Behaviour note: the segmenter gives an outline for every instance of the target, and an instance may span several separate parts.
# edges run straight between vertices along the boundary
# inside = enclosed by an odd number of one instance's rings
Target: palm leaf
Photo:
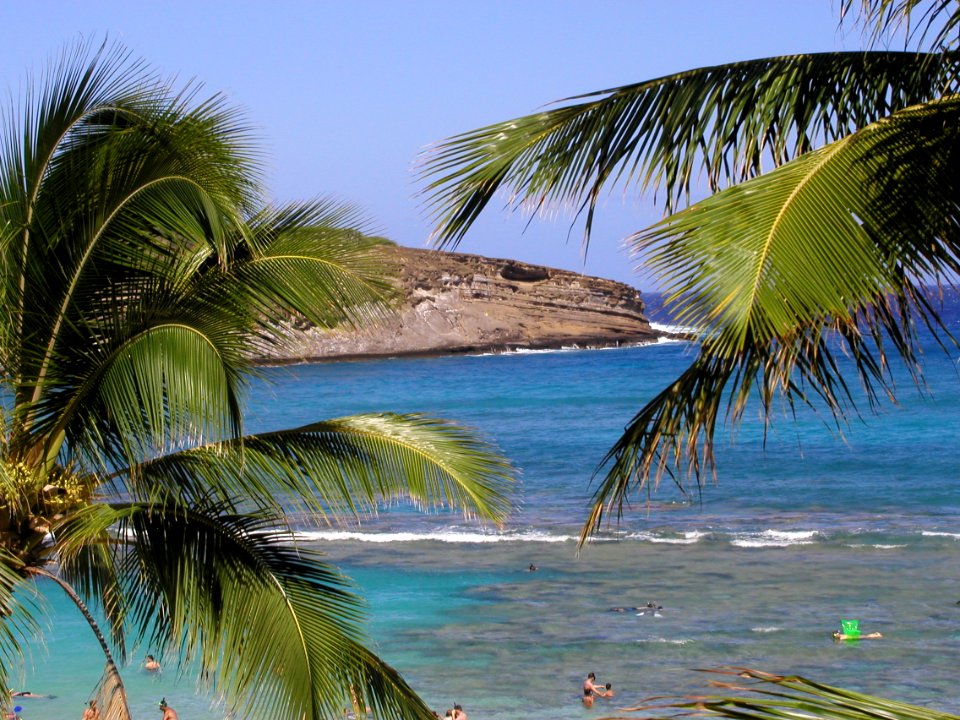
[[[568,99],[562,107],[492,125],[448,139],[426,153],[421,178],[427,183],[423,193],[436,224],[434,234],[441,244],[456,244],[498,191],[507,191],[510,202],[534,210],[564,204],[586,213],[586,238],[590,232],[593,212],[603,187],[619,183],[662,191],[668,212],[689,195],[691,185],[701,173],[712,189],[758,175],[765,160],[778,165],[824,141],[832,141],[903,107],[933,99],[957,85],[958,56],[879,52],[851,52],[777,57],[704,68]]]
[[[960,96],[954,95],[940,101],[910,108],[751,181],[716,194],[628,239],[635,254],[651,253],[644,266],[660,279],[679,323],[702,328],[718,353],[737,354],[754,338],[763,340],[787,333],[810,317],[845,317],[875,297],[899,286],[901,276],[948,275],[959,268],[954,251],[957,193],[960,188],[952,163],[960,151],[960,135],[949,127],[960,115]]]
[[[510,510],[509,492],[514,482],[512,469],[490,444],[464,428],[449,422],[417,415],[371,414],[345,417],[286,430],[257,434],[235,441],[194,448],[162,457],[133,469],[128,488],[139,496],[177,498],[186,503],[213,493],[222,502],[236,496],[272,508],[300,506],[329,519],[375,511],[379,503],[404,497],[423,507],[448,506],[488,521],[502,524]]]
[[[362,646],[362,608],[345,578],[311,549],[294,547],[291,533],[274,528],[283,521],[276,515],[240,516],[224,512],[222,506],[195,503],[189,510],[178,504],[91,506],[57,528],[65,564],[71,563],[76,551],[114,525],[117,538],[124,541],[115,545],[120,588],[130,609],[129,629],[155,646],[177,652],[188,663],[196,660],[210,688],[225,698],[228,708],[245,716],[315,718],[338,716],[350,703],[350,690],[385,718],[430,718],[429,711],[396,673]]]
[[[953,0],[844,0],[841,4],[841,18],[857,9],[858,23],[871,32],[874,46],[890,33],[901,29],[905,29],[905,42],[915,41],[919,45],[937,48],[956,48],[960,23],[960,9]],[[917,11],[926,5],[916,18]]]
[[[59,451],[58,443],[65,435],[70,449],[97,471],[104,472],[112,464],[127,464],[191,442],[203,442],[239,434],[241,423],[238,394],[243,382],[240,372],[243,366],[231,323],[218,326],[216,316],[198,317],[185,311],[192,307],[188,304],[173,317],[157,311],[130,338],[116,332],[111,338],[116,347],[75,348],[68,375],[65,364],[58,369],[65,376],[57,392],[46,395],[37,405],[36,433],[49,438],[51,454]]]
[[[924,707],[833,687],[798,676],[784,676],[740,668],[713,672],[755,681],[751,684],[717,681],[710,683],[720,689],[724,694],[712,694],[671,701],[655,700],[624,711],[634,718],[638,712],[648,720],[662,720],[680,717],[720,717],[756,720],[875,720],[958,720],[959,716]]]
[[[613,463],[597,493],[587,533],[605,513],[621,512],[631,483],[640,488],[668,473],[682,485],[686,476],[698,479],[713,468],[713,438],[718,419],[740,419],[753,388],[759,388],[763,417],[769,420],[775,399],[782,393],[789,405],[800,402],[829,412],[838,424],[857,403],[837,354],[842,346],[871,406],[881,397],[896,397],[888,353],[893,350],[918,382],[921,378],[915,324],[919,320],[948,337],[936,311],[917,286],[933,278],[948,281],[957,274],[960,179],[956,169],[960,151],[960,96],[950,96],[941,101],[907,109],[824,148],[805,155],[770,173],[715,194],[632,238],[635,252],[651,251],[648,265],[662,280],[680,323],[700,328],[702,342],[696,361],[679,379],[640,410],[605,461]]]
[[[15,668],[25,668],[25,659],[24,648],[30,647],[33,640],[40,636],[41,627],[36,618],[42,613],[43,600],[32,584],[21,575],[22,562],[10,554],[6,548],[0,548],[0,687],[11,688],[13,681],[21,682],[21,677],[11,676]]]
[[[150,235],[198,238],[201,243],[209,236],[212,244],[227,233],[222,223],[232,223],[240,206],[247,202],[248,182],[243,176],[243,159],[232,154],[233,142],[220,140],[228,132],[202,113],[211,112],[222,125],[230,121],[220,116],[219,102],[212,102],[184,116],[166,107],[162,113],[128,115],[106,127],[96,115],[97,133],[90,132],[85,121],[63,129],[65,134],[46,167],[43,190],[36,195],[30,210],[38,237],[32,253],[21,261],[23,298],[38,319],[30,328],[28,345],[44,348],[34,359],[39,382],[33,390],[34,400],[39,396],[62,335],[88,307],[92,293],[102,292],[104,274],[117,278],[117,272],[169,272],[155,243],[154,252],[130,250],[130,239]],[[63,197],[77,198],[69,208],[63,208]],[[104,109],[88,108],[86,118]]]
[[[278,326],[290,320],[293,314],[302,315],[320,327],[332,327],[345,322],[354,325],[379,319],[398,294],[390,279],[392,273],[382,254],[384,241],[368,234],[365,221],[353,207],[329,201],[287,205],[281,208],[262,211],[250,219],[249,252],[230,266],[229,282],[246,294],[247,303],[256,310],[264,334],[276,338]]]

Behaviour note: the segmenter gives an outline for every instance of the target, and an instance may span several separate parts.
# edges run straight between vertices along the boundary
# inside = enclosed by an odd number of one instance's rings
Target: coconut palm
[[[258,152],[240,114],[217,95],[204,99],[195,84],[176,91],[122,47],[106,44],[69,49],[26,89],[22,116],[6,113],[0,155],[0,361],[4,386],[0,429],[0,683],[5,688],[43,616],[36,579],[64,589],[91,622],[108,660],[100,688],[101,718],[129,718],[118,665],[142,641],[200,669],[201,680],[242,717],[322,718],[341,714],[347,703],[369,706],[378,718],[432,717],[408,684],[365,645],[362,604],[348,580],[314,548],[299,546],[288,513],[302,510],[322,523],[374,510],[383,499],[408,498],[422,506],[448,506],[496,523],[508,513],[512,470],[487,442],[454,424],[418,415],[374,414],[335,419],[252,435],[244,433],[243,398],[253,358],[277,337],[276,328],[297,312],[319,326],[365,322],[389,310],[393,292],[378,251],[384,242],[371,237],[353,209],[322,200],[273,207],[264,199]]]
[[[555,108],[455,136],[427,151],[422,169],[423,193],[436,221],[435,237],[441,245],[456,245],[493,197],[506,192],[510,208],[538,211],[562,203],[576,208],[588,240],[601,190],[618,185],[658,193],[670,214],[627,240],[662,290],[673,316],[697,335],[698,352],[689,368],[638,412],[600,466],[604,471],[581,540],[597,529],[605,516],[619,518],[630,493],[649,491],[666,475],[682,486],[714,475],[714,436],[719,422],[737,424],[752,394],[767,422],[781,406],[811,405],[838,424],[895,392],[889,361],[898,357],[919,380],[917,328],[926,325],[946,339],[935,302],[921,287],[954,282],[958,271],[960,71],[960,5],[954,0],[848,0],[840,5],[844,15],[857,13],[875,39],[900,32],[912,50],[845,52],[767,58],[698,69],[569,99]],[[698,174],[715,194],[690,205]]]

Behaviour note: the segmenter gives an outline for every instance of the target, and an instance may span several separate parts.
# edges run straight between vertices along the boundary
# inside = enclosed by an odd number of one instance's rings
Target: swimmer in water
[[[99,720],[99,710],[95,700],[91,700],[88,703],[88,707],[84,711],[81,720]]]
[[[607,689],[597,683],[595,673],[590,672],[584,681],[583,688],[582,703],[587,707],[592,707],[594,703],[595,697],[604,697]]]
[[[663,606],[652,602],[650,602],[643,606],[618,606],[609,608],[609,611],[618,613],[633,612],[637,613],[639,615],[644,615],[649,613],[655,615],[663,610]]]
[[[147,655],[143,666],[146,671],[151,672],[159,672],[161,669],[159,662],[155,659],[153,655]]]
[[[643,608],[634,608],[640,612],[636,613],[639,615],[651,614],[655,616],[658,615],[659,611],[663,610],[663,606],[657,604],[652,602],[648,602]]]
[[[166,703],[165,698],[160,701],[159,705],[159,709],[163,712],[162,720],[179,720],[178,715],[175,710]]]
[[[857,635],[855,636],[847,635],[839,631],[835,631],[831,634],[835,641],[843,641],[865,639],[879,639],[884,636],[879,632],[875,632],[867,634]]]

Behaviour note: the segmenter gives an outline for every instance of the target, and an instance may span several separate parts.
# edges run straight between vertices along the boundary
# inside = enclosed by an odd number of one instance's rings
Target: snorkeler
[[[832,636],[835,640],[842,641],[865,639],[879,639],[884,637],[880,632],[874,632],[867,634],[848,635],[838,631],[833,631]]]
[[[881,633],[877,632],[866,634],[861,634],[859,627],[859,620],[853,619],[845,619],[840,621],[840,630],[832,633],[833,640],[842,641],[865,639],[876,639],[884,637]]]
[[[175,710],[169,706],[164,697],[159,703],[159,708],[163,713],[162,720],[179,720],[178,715]]]

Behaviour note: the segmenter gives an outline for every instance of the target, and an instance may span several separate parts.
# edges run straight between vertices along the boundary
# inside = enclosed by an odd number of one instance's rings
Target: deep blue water
[[[929,348],[925,368],[928,392],[918,393],[903,379],[899,402],[844,428],[843,439],[810,412],[776,418],[765,440],[754,405],[735,436],[723,431],[718,456],[718,482],[684,496],[666,481],[648,508],[641,502],[577,557],[574,539],[585,516],[597,464],[637,409],[691,362],[693,347],[677,342],[629,349],[361,361],[266,369],[250,387],[249,431],[300,425],[323,418],[370,411],[423,412],[471,425],[499,446],[521,472],[515,512],[502,532],[467,523],[457,513],[418,514],[408,508],[392,508],[356,527],[309,534],[356,581],[369,604],[371,636],[377,647],[441,713],[457,700],[476,718],[514,718],[538,711],[557,718],[595,717],[649,695],[703,688],[695,668],[741,665],[806,674],[816,679],[960,712],[960,691],[954,687],[960,636],[960,462],[956,454],[960,384],[957,353]],[[45,649],[39,647],[26,679],[30,690],[56,693],[58,699],[24,701],[25,720],[78,716],[101,667],[94,643],[63,601],[51,595],[57,615]],[[157,697],[165,695],[186,720],[224,717],[184,679],[145,676],[133,665],[128,671],[136,716],[153,717]],[[585,711],[576,700],[579,684],[590,669],[622,691],[615,703]],[[828,637],[842,616],[884,633],[882,641],[836,645]],[[613,606],[640,606],[651,600],[665,607],[657,616],[610,612]],[[960,335],[960,315],[955,297],[947,309],[950,326]]]

